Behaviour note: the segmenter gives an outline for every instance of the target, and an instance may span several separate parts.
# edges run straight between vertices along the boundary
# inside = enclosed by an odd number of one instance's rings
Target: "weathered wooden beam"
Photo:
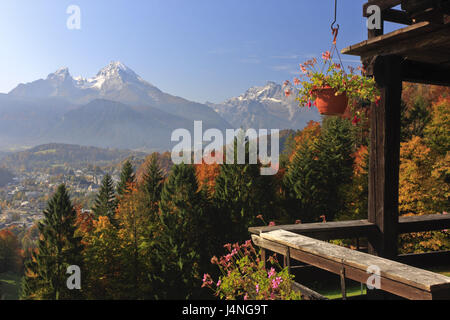
[[[395,54],[400,55],[404,54],[407,55],[418,50],[430,50],[438,48],[441,46],[447,46],[450,38],[450,20],[444,25],[436,25],[429,22],[420,22],[407,27],[396,30],[387,34],[374,37],[343,49],[341,53],[360,56],[364,59],[369,57],[385,55],[391,55]]]
[[[413,20],[408,16],[406,12],[399,10],[392,9],[388,9],[384,11],[383,10],[382,17],[384,21],[385,21],[402,24],[407,25],[411,25],[413,24]]]
[[[369,253],[387,258],[395,258],[397,254],[398,217],[398,201],[400,154],[400,116],[402,84],[400,70],[401,58],[395,56],[377,57],[374,69],[374,75],[381,94],[381,100],[377,106],[374,102],[371,107],[371,127],[369,179],[369,204],[368,221],[377,225],[377,232],[369,234]]]
[[[407,254],[399,255],[396,261],[416,267],[424,268],[441,267],[450,267],[450,251],[438,251],[434,252],[415,254]]]
[[[431,84],[445,86],[450,86],[450,67],[445,67],[441,65],[436,65],[427,63],[415,62],[417,61],[404,60],[401,65],[402,80],[404,81],[427,84]],[[450,53],[447,51],[448,62],[450,65]],[[435,52],[429,55],[434,55],[437,53]]]
[[[443,23],[444,14],[450,14],[450,0],[403,0],[402,3],[401,8],[406,11],[408,15],[418,21],[431,21],[435,23]]]
[[[366,220],[352,220],[348,221],[342,221],[322,223],[297,224],[289,225],[281,225],[269,227],[265,226],[259,227],[249,227],[249,233],[260,235],[258,234],[279,230],[284,230],[322,240],[346,239],[355,238],[363,238],[367,237],[372,233],[377,231],[377,227],[375,223],[371,223]],[[429,231],[437,230],[450,229],[450,215],[434,214],[435,215],[411,216],[404,216],[399,218],[398,230],[399,234],[405,233]]]
[[[264,233],[259,236],[252,234],[252,238],[255,244],[269,250],[282,253],[286,249],[282,248],[288,246],[290,250],[291,257],[296,260],[303,262],[339,275],[344,267],[346,277],[355,281],[366,283],[371,274],[367,273],[369,266],[377,266],[380,271],[380,275],[381,290],[389,292],[408,299],[430,299],[450,297],[450,278],[431,272],[413,267],[393,261],[352,250],[342,247],[282,230],[279,230],[268,233]]]
[[[264,232],[268,232],[281,229],[295,233],[304,235],[323,240],[367,237],[370,232],[376,230],[376,226],[372,223],[370,223],[366,220],[353,220],[351,221],[344,221],[321,223],[295,224],[296,225],[282,225],[270,227],[253,227],[249,228],[249,232],[253,234],[259,234]]]
[[[375,5],[379,6],[382,11],[389,9],[401,4],[402,0],[370,0],[370,1],[364,4],[363,7],[363,16],[365,17],[367,16],[366,11],[367,13],[367,8],[371,5]]]
[[[399,218],[399,223],[398,230],[400,234],[407,233],[429,231],[434,231],[439,230],[450,229],[450,215],[438,214],[433,215],[411,216],[405,216]]]
[[[294,282],[292,286],[292,289],[297,292],[300,292],[302,296],[302,299],[307,300],[329,300],[329,299],[322,295],[296,282]]]

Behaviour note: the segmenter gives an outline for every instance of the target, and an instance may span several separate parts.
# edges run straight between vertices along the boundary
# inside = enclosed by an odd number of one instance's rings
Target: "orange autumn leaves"
[[[7,272],[9,271],[14,272],[18,271],[21,267],[22,263],[22,254],[17,236],[9,229],[0,230],[0,273]]]

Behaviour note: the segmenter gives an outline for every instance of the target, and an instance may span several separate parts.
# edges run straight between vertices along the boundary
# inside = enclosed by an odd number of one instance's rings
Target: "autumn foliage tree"
[[[20,270],[22,261],[21,260],[20,244],[16,236],[10,229],[0,230],[0,273],[11,272],[17,272]]]

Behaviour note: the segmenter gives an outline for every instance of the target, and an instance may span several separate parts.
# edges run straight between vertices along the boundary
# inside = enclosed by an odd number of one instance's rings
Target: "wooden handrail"
[[[337,274],[344,272],[345,277],[365,284],[373,274],[367,272],[375,266],[379,271],[378,277],[381,290],[409,299],[450,299],[450,278],[439,274],[409,266],[401,263],[353,250],[282,230],[278,230],[258,235],[252,235],[253,242],[260,247],[283,255],[289,247],[290,258],[306,263],[327,271]]]
[[[259,234],[279,230],[283,230],[311,237],[316,239],[325,240],[353,238],[364,237],[368,237],[371,232],[376,232],[377,229],[374,223],[370,223],[366,220],[353,220],[349,221],[343,221],[320,223],[315,223],[271,226],[253,227],[249,228],[249,232],[253,234]],[[407,233],[428,231],[450,229],[450,215],[436,214],[434,215],[410,216],[404,216],[399,218],[399,225],[398,229],[400,234]]]
[[[402,234],[415,232],[432,231],[439,230],[450,229],[450,215],[438,214],[432,214],[434,215],[411,216],[404,216],[399,218],[399,233]]]

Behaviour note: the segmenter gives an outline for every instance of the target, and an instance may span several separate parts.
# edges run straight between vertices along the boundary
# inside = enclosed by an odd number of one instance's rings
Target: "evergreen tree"
[[[76,265],[81,267],[82,259],[81,253],[82,249],[81,238],[75,235],[76,225],[75,227],[76,214],[65,185],[60,185],[54,195],[49,201],[46,209],[44,212],[45,218],[39,224],[40,237],[37,250],[32,254],[32,258],[25,263],[25,278],[22,285],[22,298],[27,299],[49,299],[53,300],[79,298],[81,293],[77,290],[68,290],[66,283],[68,276],[66,273],[68,265]]]
[[[147,201],[148,210],[150,215],[154,215],[158,210],[159,206],[159,202],[161,198],[161,194],[163,185],[163,176],[162,171],[159,165],[157,155],[153,154],[149,162],[146,166],[141,187],[146,195]]]
[[[102,180],[102,185],[95,201],[94,206],[92,210],[95,215],[95,218],[98,218],[100,216],[107,216],[111,222],[114,218],[116,207],[115,193],[114,186],[111,176],[107,173]]]
[[[249,154],[249,144],[247,140],[245,143],[245,154],[246,164],[237,164],[238,139],[234,140],[234,164],[227,164],[221,165],[219,174],[216,179],[214,198],[214,202],[217,207],[215,218],[220,226],[216,231],[224,242],[235,242],[249,239],[248,228],[259,224],[260,222],[256,216],[261,215],[273,218],[274,212],[274,197],[275,193],[274,186],[274,176],[262,176],[260,170],[261,164],[248,164]]]
[[[200,259],[201,244],[206,240],[201,223],[203,211],[194,167],[183,164],[173,166],[168,179],[164,185],[162,192],[160,206],[160,222],[155,226],[158,231],[153,247],[155,271],[149,275],[154,284],[157,299],[188,299],[196,296],[199,291],[201,284],[199,263]]]
[[[353,130],[349,120],[336,117],[329,117],[324,120],[321,135],[316,139],[302,141],[295,153],[284,180],[287,191],[287,202],[292,218],[299,219],[303,222],[315,222],[323,215],[330,221],[345,209],[345,197],[344,192],[352,180],[353,170],[353,160],[351,156],[353,152]]]
[[[119,196],[123,196],[128,190],[129,188],[129,184],[133,183],[135,180],[135,176],[133,167],[130,161],[128,159],[124,164],[121,171],[120,180],[117,187],[117,192]]]

